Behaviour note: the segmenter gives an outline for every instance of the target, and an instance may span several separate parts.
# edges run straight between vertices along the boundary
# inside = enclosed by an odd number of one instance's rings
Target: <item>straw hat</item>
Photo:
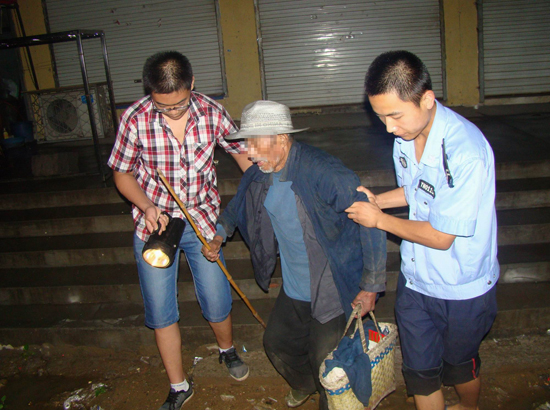
[[[253,138],[262,136],[294,133],[306,130],[309,128],[297,129],[293,127],[289,108],[285,105],[272,101],[264,100],[260,100],[249,104],[243,109],[240,131],[225,137],[226,140],[230,140],[248,138]]]

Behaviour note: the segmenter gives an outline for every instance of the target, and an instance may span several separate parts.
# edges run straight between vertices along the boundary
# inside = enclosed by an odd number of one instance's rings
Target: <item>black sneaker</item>
[[[243,381],[248,377],[249,373],[249,369],[247,365],[241,360],[237,353],[235,348],[231,348],[231,349],[225,352],[220,353],[219,358],[219,363],[225,362],[228,369],[229,373],[235,380],[239,381]]]
[[[177,392],[171,389],[165,402],[160,408],[159,410],[180,410],[185,403],[192,397],[194,393],[191,385],[187,391],[179,391]]]

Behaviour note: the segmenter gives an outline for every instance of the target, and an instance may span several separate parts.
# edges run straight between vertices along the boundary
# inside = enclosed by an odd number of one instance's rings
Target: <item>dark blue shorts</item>
[[[395,308],[403,357],[403,371],[409,394],[428,395],[440,389],[441,384],[452,385],[465,383],[476,378],[479,373],[480,361],[478,352],[481,341],[491,328],[497,313],[496,286],[483,295],[468,300],[448,300],[433,298],[407,288],[403,274],[399,275],[397,297]]]

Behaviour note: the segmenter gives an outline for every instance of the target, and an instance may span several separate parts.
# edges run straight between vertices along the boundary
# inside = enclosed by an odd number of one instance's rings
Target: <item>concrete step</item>
[[[126,231],[133,228],[131,217],[126,216],[131,214],[131,208],[129,204],[123,201],[115,203],[90,205],[68,206],[26,209],[16,209],[4,210],[0,215],[0,237],[27,237],[49,235],[59,235],[106,232]],[[550,207],[550,178],[506,181],[513,184],[502,184],[503,192],[497,192],[496,205],[498,210]],[[374,193],[386,191],[392,187],[381,187],[373,189]],[[386,212],[399,213],[406,212],[406,207],[395,210],[389,210]],[[222,196],[222,206],[230,201],[231,196]]]
[[[139,283],[136,264],[133,260],[132,263],[122,264],[88,265],[72,266],[36,267],[19,268],[9,267],[0,269],[0,288],[50,287],[78,287],[112,285],[130,285]],[[235,280],[248,279],[253,277],[252,262],[248,259],[226,260],[227,269]],[[188,282],[192,281],[192,275],[185,259],[182,255],[179,266],[179,282]],[[395,259],[394,267],[399,261],[399,256],[391,253],[389,260]],[[274,277],[281,277],[280,267],[276,266]]]
[[[54,219],[48,219],[28,221],[20,221],[4,222],[0,228],[0,238],[24,238],[73,235],[86,234],[109,233],[124,232],[133,232],[134,226],[131,215],[118,215],[96,216],[88,217],[82,216],[74,218]]]
[[[111,248],[110,252],[116,252],[116,249],[130,247],[133,241],[133,225],[130,216],[126,215],[54,220],[17,222],[4,222],[0,228],[0,253],[6,261],[11,260],[13,264],[16,257],[28,264],[33,259],[41,260],[47,258],[39,253],[52,252],[72,251],[76,254],[85,254],[100,248]],[[498,243],[502,245],[550,242],[550,207],[541,208],[502,210],[497,212],[498,224]],[[248,250],[238,234],[227,245],[224,250],[225,256],[230,259],[235,259],[244,255],[248,255]],[[387,245],[389,252],[398,251],[399,240],[390,235]],[[128,253],[128,250],[118,249],[123,253]]]
[[[72,287],[77,286],[138,284],[137,272],[135,262],[124,264],[104,264],[99,267],[95,265],[57,266],[42,266],[19,268],[12,266],[5,267],[0,269],[0,287],[11,288],[38,287],[42,286],[47,287],[59,286]],[[498,256],[502,272],[507,265],[511,275],[511,267],[519,267],[524,264],[528,266],[542,266],[548,263],[548,256],[550,252],[550,243],[500,246]],[[250,257],[242,259],[227,259],[227,266],[228,270],[234,279],[248,279],[254,277]],[[387,262],[387,268],[388,272],[398,271],[400,267],[400,258],[398,252],[389,252]],[[179,280],[183,282],[191,280],[191,274],[184,257],[181,257],[179,267]],[[275,270],[274,277],[281,277],[280,267],[278,264]],[[521,276],[514,278],[510,276],[510,280],[521,281]],[[544,275],[539,281],[544,280]]]
[[[110,170],[106,164],[115,139],[100,140],[104,169],[108,175],[105,183],[99,173],[94,148],[91,141],[88,141],[88,146],[72,147],[59,147],[65,142],[58,142],[54,144],[42,144],[38,146],[38,152],[20,159],[26,164],[18,164],[17,168],[22,172],[17,174],[16,169],[0,170],[0,195],[7,194],[41,192],[49,192],[65,190],[78,190],[92,188],[97,188],[114,185]],[[78,172],[70,175],[42,176],[33,176],[31,168],[31,156],[42,154],[51,155],[50,160],[55,168],[55,162],[60,157],[55,154],[69,151],[78,157]],[[216,167],[218,175],[230,178],[239,178],[242,174],[232,157],[217,146],[215,152],[215,159],[218,163]],[[86,143],[85,140],[68,144]]]
[[[497,180],[496,185],[496,203],[497,209],[517,209],[543,207],[550,206],[550,178],[546,177],[519,179],[505,180]]]
[[[39,237],[90,233],[113,232],[125,232],[133,229],[131,217],[126,216],[132,213],[129,203],[123,201],[118,194],[113,196],[114,192],[113,188],[106,189],[92,189],[87,191],[75,192],[74,199],[88,198],[92,202],[101,202],[90,205],[52,206],[38,208],[18,209],[5,209],[0,215],[0,238],[19,237]],[[550,178],[529,179],[501,181],[497,184],[497,193],[496,204],[498,210],[537,208],[550,206]],[[62,196],[56,199],[52,196],[51,201],[44,200],[41,205],[56,204],[67,196],[65,191]],[[387,211],[395,214],[406,213],[406,208]],[[222,206],[230,201],[231,195],[222,196]],[[375,187],[373,191],[382,192],[393,187]]]
[[[75,242],[73,246],[67,246],[63,249],[56,248],[59,243],[49,245],[49,250],[27,251],[18,252],[13,250],[0,253],[0,269],[16,267],[23,268],[58,267],[70,266],[97,265],[124,264],[135,263],[131,239],[133,234],[129,233],[116,233],[110,235],[110,239],[105,239],[105,234],[89,235],[95,239],[92,245],[98,246],[94,248],[85,245],[82,249],[76,248],[81,242]],[[226,244],[224,248],[224,255],[226,259],[249,259],[249,250],[243,242],[232,242]],[[62,238],[70,243],[71,239],[79,239],[73,236]],[[7,247],[17,249],[17,245],[13,243]],[[38,242],[33,244],[43,246]]]
[[[116,203],[92,205],[65,206],[23,209],[15,209],[5,210],[0,213],[0,222],[4,223],[9,222],[27,222],[47,220],[51,219],[58,220],[106,216],[131,215],[131,206],[127,203],[122,201]]]
[[[108,242],[114,245],[119,239],[117,246],[122,247],[131,243],[131,236],[127,234],[133,231],[133,224],[130,215],[108,215],[88,217],[29,221],[17,221],[3,222],[0,226],[0,245],[3,252],[20,251],[27,249],[35,250],[59,248],[85,248],[99,246],[104,246]],[[507,244],[518,240],[536,242],[544,241],[547,236],[547,222],[546,215],[548,208],[530,210],[516,210],[510,213],[499,212],[499,239]],[[241,240],[238,230],[233,238],[233,242]],[[531,238],[532,231],[537,231],[537,225],[542,230]],[[394,244],[388,244],[390,250],[396,249]],[[522,235],[516,237],[514,233],[522,231]],[[398,216],[407,217],[402,211]],[[391,241],[398,243],[399,239],[395,238]],[[519,228],[518,224],[526,224]],[[532,223],[528,223],[529,219]]]
[[[0,287],[0,305],[20,306],[27,305],[50,305],[104,303],[121,303],[125,302],[142,303],[142,298],[139,283],[126,284],[52,286]],[[536,263],[505,264],[501,265],[501,276],[500,283],[506,284],[511,283],[535,283],[550,282],[550,262],[534,262]],[[273,277],[272,284],[273,289],[268,293],[264,293],[258,286],[255,279],[234,279],[235,283],[250,300],[255,300],[276,297],[281,283],[280,275]],[[179,301],[184,302],[196,301],[194,284],[190,281],[180,281],[178,285]],[[396,290],[399,270],[392,270],[387,272],[387,291],[392,292]],[[232,294],[234,300],[240,300],[239,296],[233,289]]]
[[[0,195],[0,210],[14,210],[33,209],[90,205],[99,205],[125,202],[115,188],[90,188],[92,189],[70,190],[65,191],[45,192],[7,194]]]
[[[139,283],[134,284],[71,286],[51,286],[8,288],[0,287],[0,305],[8,306],[41,305],[66,305],[112,303],[142,303],[142,297]],[[261,290],[254,279],[244,279],[234,280],[237,285],[249,300],[272,298],[277,296],[282,281],[281,277],[276,277],[271,281],[272,291],[266,293]],[[180,282],[178,284],[178,301],[183,302],[196,302],[194,283],[190,281]],[[240,296],[233,289],[232,293],[233,300],[240,300]]]
[[[63,249],[55,249],[40,251],[7,252],[0,254],[0,269],[13,268],[47,268],[76,267],[90,265],[94,266],[120,264],[128,264],[135,263],[132,247],[107,247],[109,248]],[[232,242],[226,244],[223,249],[225,259],[228,260],[250,259],[249,251],[244,242]],[[388,240],[387,253],[397,253],[399,249],[398,245]],[[522,226],[521,232],[525,231]],[[123,234],[117,234],[118,237]],[[524,244],[520,242],[517,244]]]
[[[126,202],[114,187],[102,187],[100,188],[95,188],[75,190],[64,190],[48,192],[15,193],[13,194],[0,194],[0,210],[29,210],[45,208],[112,204]],[[223,196],[232,195],[236,193],[240,178],[235,178],[231,179],[223,179],[218,181],[219,194]]]
[[[497,236],[499,245],[509,245],[535,243],[550,242],[550,207],[542,208],[520,209],[497,211],[498,228],[498,232]]]
[[[154,345],[153,332],[143,326],[143,308],[141,304],[133,303],[102,304],[1,306],[0,307],[0,339],[5,344],[20,345],[45,343],[96,346],[106,348],[122,349],[128,345]],[[536,284],[499,284],[497,294],[499,313],[489,337],[498,337],[503,334],[520,334],[533,329],[546,330],[550,319],[550,306],[547,301],[550,290],[550,283]],[[184,345],[211,343],[213,336],[207,324],[202,317],[198,305],[194,302],[180,302],[180,325]],[[241,344],[250,338],[260,336],[263,330],[242,301],[233,301],[233,318],[235,339]],[[380,322],[394,322],[393,312],[395,301],[395,293],[389,292],[379,300],[375,313]],[[266,323],[273,306],[274,298],[266,298],[252,301],[252,304]]]
[[[98,204],[110,204],[124,201],[113,188],[99,188],[62,190],[60,184],[60,191],[55,191],[12,193],[8,190],[1,190],[0,199],[0,210],[23,209],[75,206]],[[501,163],[496,164],[497,180],[508,180],[542,178],[550,178],[550,159],[540,161]],[[393,169],[376,169],[365,171],[356,171],[362,184],[368,187],[395,187],[395,175]],[[223,178],[218,179],[218,188],[221,195],[235,195],[241,177]]]
[[[115,185],[111,177],[104,183],[99,174],[96,175],[82,174],[80,175],[49,177],[23,178],[6,181],[0,181],[0,189],[2,194],[27,193],[35,193],[40,192],[42,193],[56,191],[73,191],[87,189],[103,188],[107,186],[112,187]]]
[[[0,305],[57,304],[107,303],[126,302],[141,303],[141,296],[135,264],[109,265],[101,269],[94,266],[69,268],[47,269],[0,269]],[[499,247],[501,268],[501,283],[550,282],[550,262],[548,258],[550,243],[533,245],[505,246]],[[237,284],[249,299],[260,299],[270,297],[280,284],[281,279],[280,264],[273,275],[273,288],[267,295],[256,285],[250,260],[229,260],[227,264],[229,272]],[[179,285],[179,301],[196,301],[191,274],[187,265],[182,260],[180,264]],[[388,253],[387,274],[387,292],[395,291],[400,267],[400,258],[398,252]],[[234,300],[239,300],[238,294],[233,293]]]

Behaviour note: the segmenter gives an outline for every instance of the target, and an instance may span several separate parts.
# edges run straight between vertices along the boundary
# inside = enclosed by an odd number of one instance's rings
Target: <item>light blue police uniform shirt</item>
[[[495,285],[499,277],[499,265],[497,259],[497,228],[495,204],[495,178],[494,157],[491,147],[481,132],[475,125],[438,102],[436,113],[420,163],[416,162],[414,142],[396,138],[393,153],[398,186],[403,187],[409,210],[409,220],[429,221],[433,229],[457,236],[449,250],[439,250],[403,240],[401,246],[401,270],[406,279],[406,287],[435,298],[451,300],[462,300],[476,297],[485,293]],[[449,186],[443,162],[442,146],[443,140],[448,161],[448,168],[454,184],[453,189]]]

